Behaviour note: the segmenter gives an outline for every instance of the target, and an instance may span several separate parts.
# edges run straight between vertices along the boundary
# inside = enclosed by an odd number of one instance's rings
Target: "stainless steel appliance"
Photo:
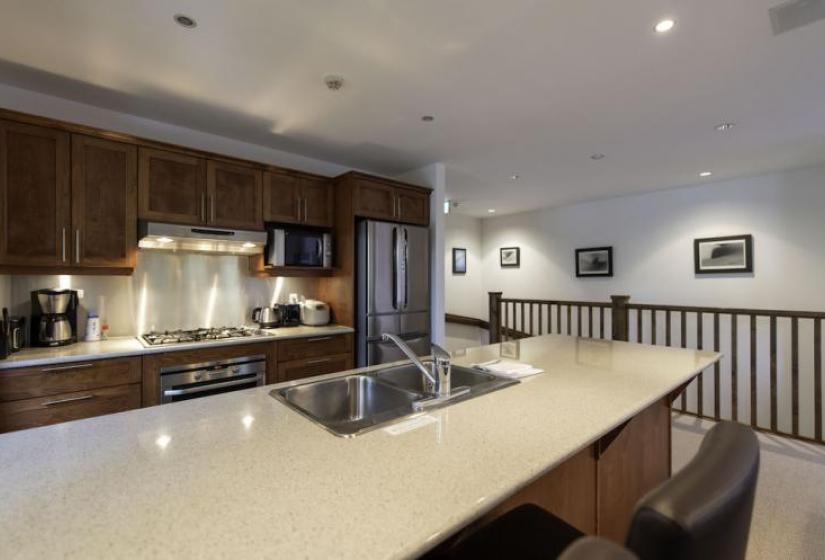
[[[275,328],[281,325],[281,307],[277,303],[268,307],[258,307],[253,309],[252,316],[252,320],[258,324],[260,328]]]
[[[160,371],[160,403],[169,403],[254,387],[263,385],[266,371],[266,355],[252,355],[246,357],[242,357],[212,362],[164,367]]]
[[[263,335],[259,330],[245,327],[221,327],[219,328],[206,328],[187,330],[178,330],[159,332],[151,332],[144,334],[139,337],[140,342],[146,347],[167,346],[171,346],[181,344],[205,342],[237,338],[245,338]]]
[[[299,267],[332,268],[333,264],[332,241],[332,235],[327,232],[303,228],[278,228],[267,230],[267,244],[265,254],[265,267]]]
[[[66,345],[76,342],[78,296],[76,291],[56,289],[43,289],[31,292],[32,315],[31,320],[31,340],[33,346],[59,346]]]
[[[300,320],[303,325],[314,326],[318,326],[327,325],[330,321],[330,306],[324,302],[316,300],[307,300],[300,304]]]
[[[403,359],[404,355],[394,343],[380,339],[383,333],[397,335],[419,356],[429,354],[431,349],[430,328],[429,228],[368,220],[358,223],[357,262],[357,366],[362,367]]]
[[[180,225],[141,221],[138,228],[139,248],[144,249],[178,252],[197,252],[228,255],[253,255],[262,253],[266,242],[266,236],[264,232]]]
[[[301,308],[300,304],[283,304],[280,306],[281,312],[281,326],[285,327],[298,326],[301,324]]]
[[[8,324],[8,348],[10,354],[21,350],[25,345],[25,317],[10,317]]]

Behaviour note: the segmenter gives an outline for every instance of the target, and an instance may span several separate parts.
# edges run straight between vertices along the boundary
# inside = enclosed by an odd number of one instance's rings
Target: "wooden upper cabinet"
[[[206,163],[204,159],[184,154],[148,148],[139,148],[139,198],[138,215],[139,219],[174,223],[199,225],[206,223]]]
[[[264,177],[263,206],[263,219],[267,222],[292,223],[300,223],[303,215],[301,199],[299,178],[293,175],[279,172],[265,172]]]
[[[72,135],[72,157],[71,206],[72,210],[71,265],[131,268],[135,266],[137,222],[137,149],[132,145],[79,135]]]
[[[429,205],[430,207],[429,193],[422,191],[400,187],[396,191],[397,201],[397,219],[403,222],[422,225],[429,225]]]
[[[357,178],[353,192],[353,206],[355,215],[371,218],[391,220],[397,219],[397,204],[395,187],[383,182],[362,178]]]
[[[8,265],[51,266],[68,264],[69,256],[68,238],[70,225],[69,180],[69,134],[58,130],[4,121],[0,121],[0,263]]]
[[[262,172],[256,169],[211,160],[207,161],[207,224],[213,226],[254,230],[263,230],[262,201]]]
[[[320,178],[308,177],[303,177],[300,179],[301,195],[303,206],[303,223],[314,226],[325,227],[332,227],[334,223],[333,204],[334,206],[332,186],[328,180]]]
[[[302,224],[321,227],[332,227],[334,223],[332,185],[328,180],[320,177],[297,175],[281,172],[271,171],[264,174],[264,193],[263,197],[264,221],[271,222],[293,224]]]

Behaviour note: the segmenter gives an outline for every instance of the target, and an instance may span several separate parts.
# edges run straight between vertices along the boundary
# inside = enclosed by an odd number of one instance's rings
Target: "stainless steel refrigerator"
[[[357,365],[361,367],[399,360],[404,357],[394,344],[380,341],[383,333],[397,334],[419,355],[429,355],[431,350],[430,327],[430,283],[429,228],[385,222],[366,220],[358,223],[357,262]]]

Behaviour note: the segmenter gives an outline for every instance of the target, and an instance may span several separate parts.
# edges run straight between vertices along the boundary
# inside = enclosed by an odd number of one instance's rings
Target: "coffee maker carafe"
[[[38,346],[61,346],[76,343],[78,298],[76,290],[43,289],[31,292],[32,302],[31,335],[30,339],[32,344]]]

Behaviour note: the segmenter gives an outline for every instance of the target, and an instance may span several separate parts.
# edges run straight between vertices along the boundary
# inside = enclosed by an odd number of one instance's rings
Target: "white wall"
[[[616,198],[483,220],[484,291],[503,291],[505,296],[568,299],[607,300],[611,294],[630,294],[635,302],[816,310],[825,310],[825,241],[825,167],[817,167],[628,197]],[[754,234],[754,275],[696,276],[693,269],[693,242],[695,238],[747,233]],[[574,249],[592,246],[614,246],[614,278],[576,279],[574,265]],[[499,247],[521,246],[521,268],[503,270],[499,265]]]
[[[484,291],[483,274],[482,219],[458,214],[452,212],[446,216],[445,225],[445,283],[446,309],[447,313],[476,318],[486,317],[487,296]],[[453,248],[463,248],[467,250],[467,274],[453,274],[452,269],[452,252]]]

